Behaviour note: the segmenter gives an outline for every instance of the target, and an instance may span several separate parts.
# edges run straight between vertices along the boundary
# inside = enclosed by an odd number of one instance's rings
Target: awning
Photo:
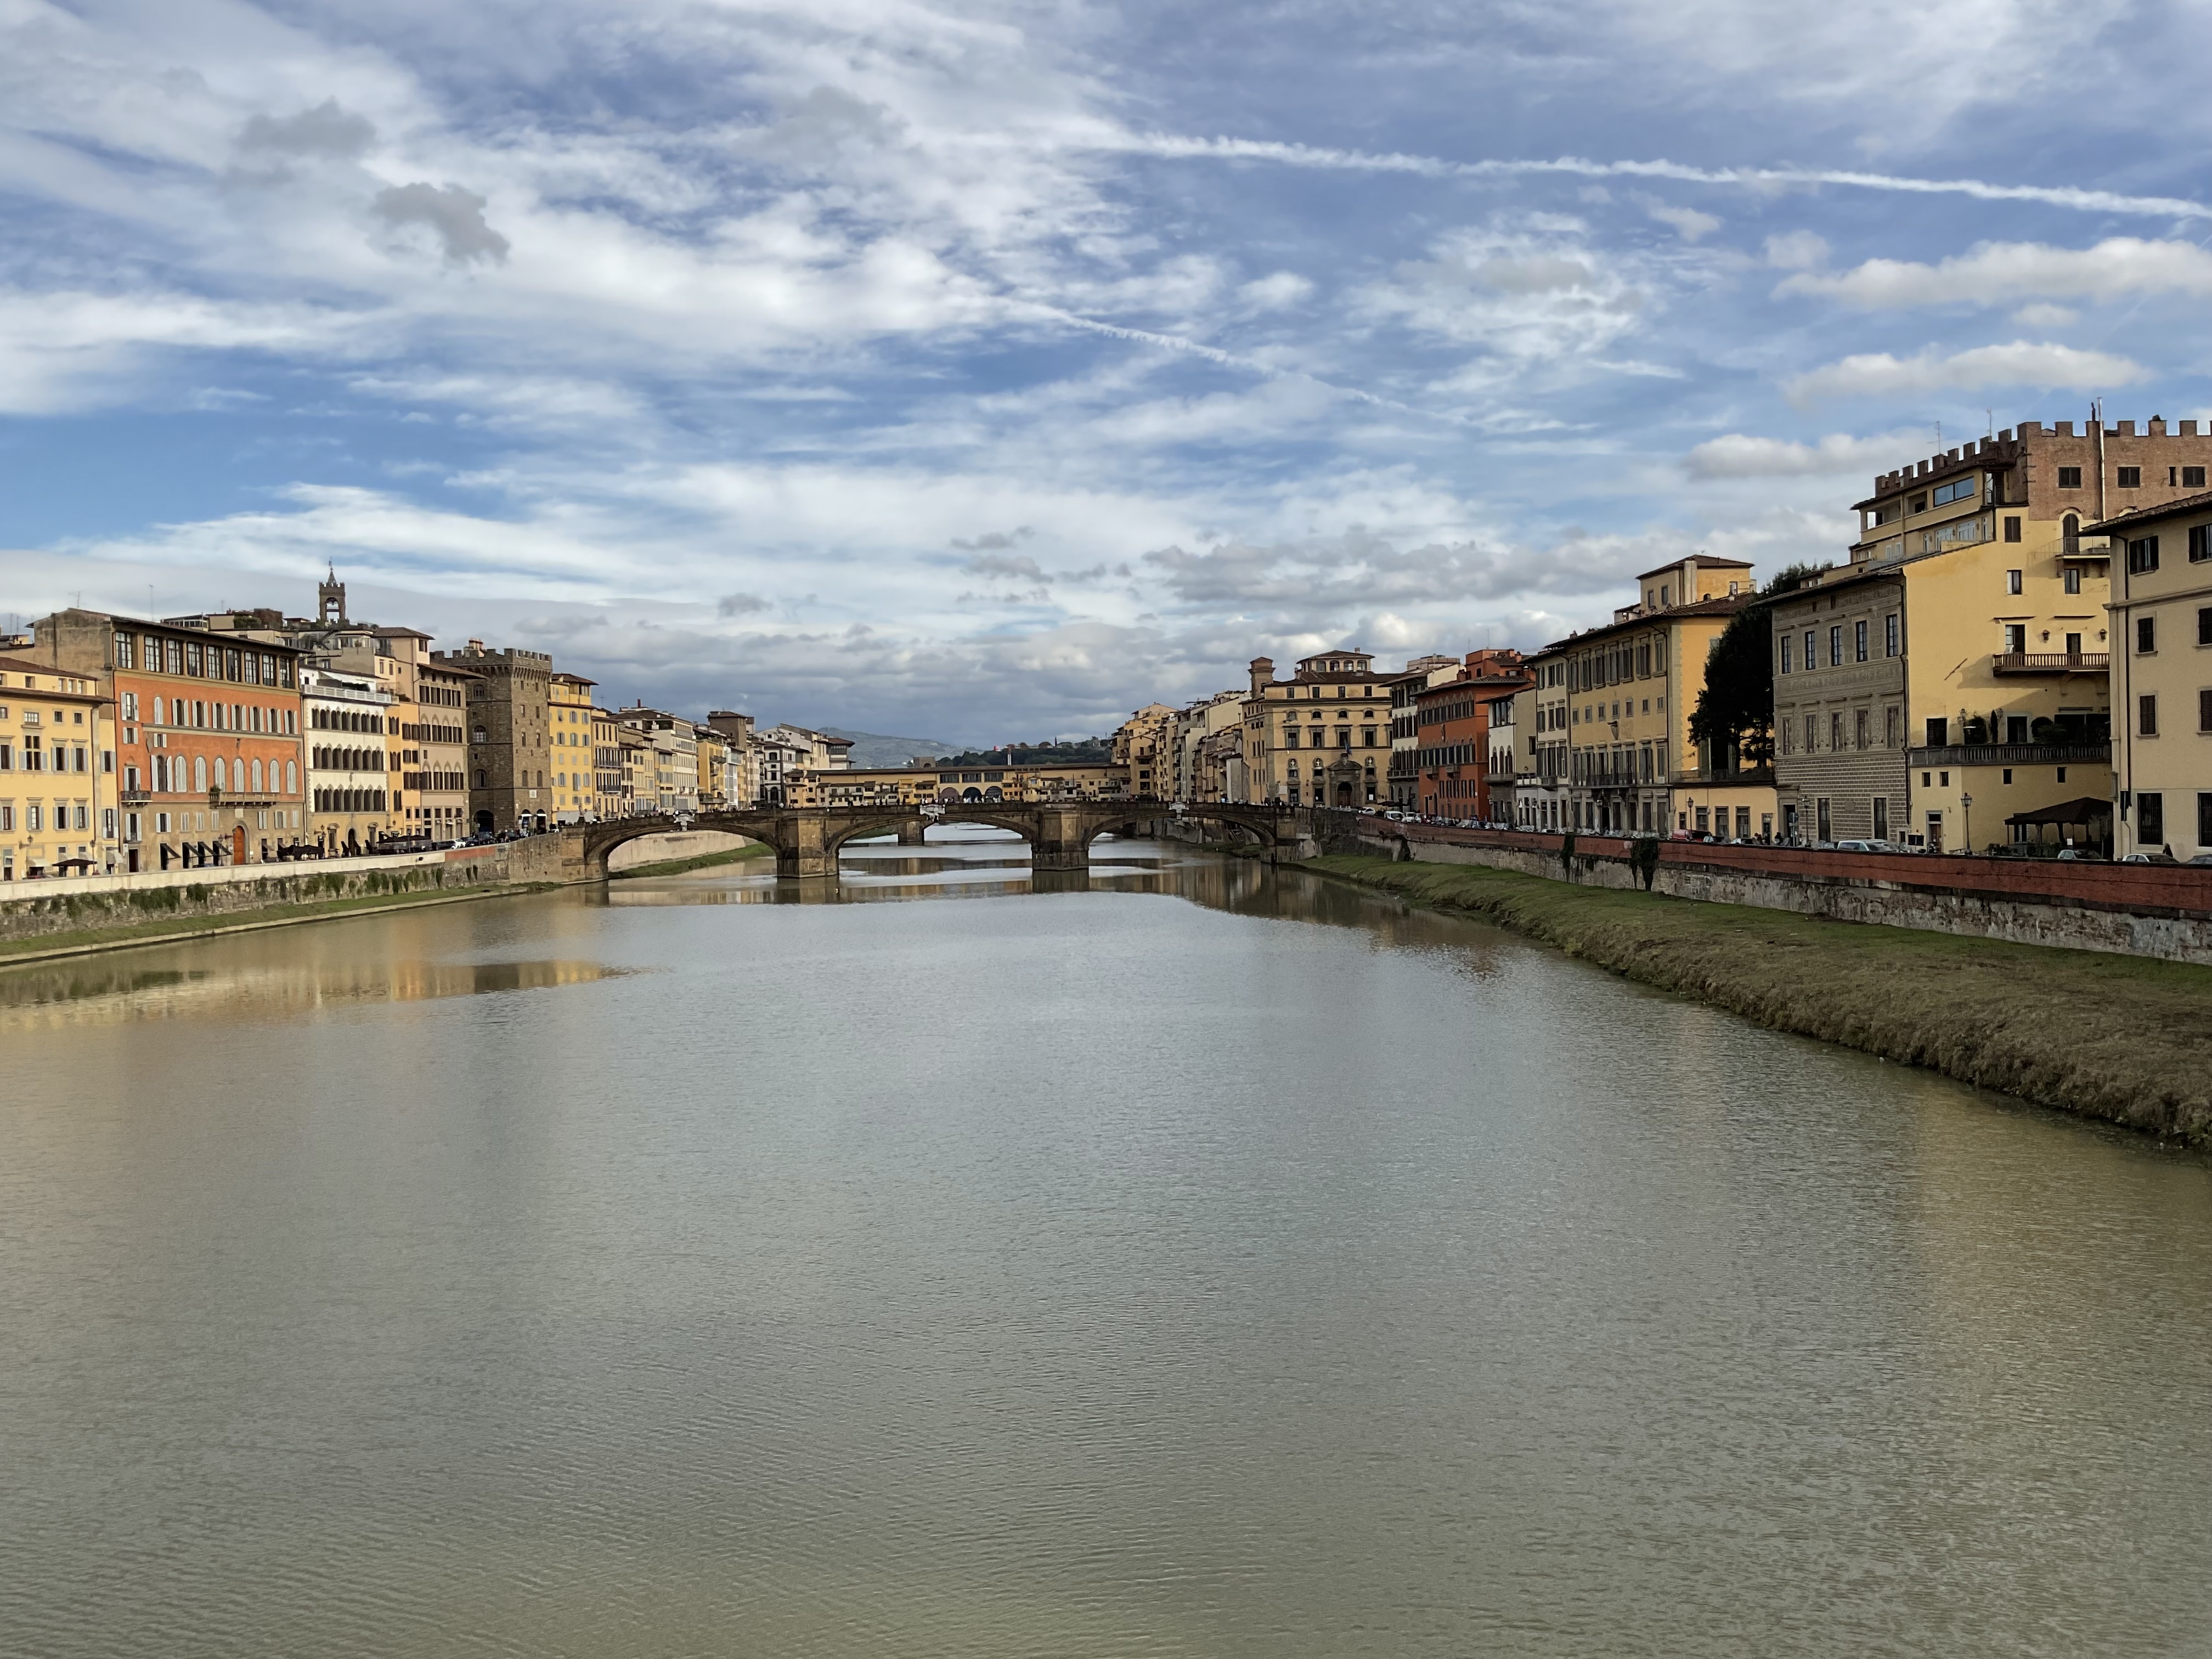
[[[2052,824],[2057,825],[2085,825],[2095,820],[2111,818],[2113,815],[2113,805],[2109,799],[2094,797],[2081,797],[2073,800],[2009,816],[2005,821],[2009,825]]]

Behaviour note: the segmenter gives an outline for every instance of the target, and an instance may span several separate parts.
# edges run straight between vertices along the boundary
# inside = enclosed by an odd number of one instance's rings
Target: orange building
[[[1490,821],[1493,815],[1489,794],[1491,705],[1534,684],[1519,652],[1508,648],[1488,648],[1467,653],[1457,676],[1416,689],[1413,696],[1419,743],[1415,750],[1416,810],[1427,817]]]
[[[304,774],[297,652],[282,645],[210,635],[203,630],[71,609],[39,620],[31,656],[51,669],[100,678],[114,704],[125,868],[132,871],[272,860],[304,839]]]

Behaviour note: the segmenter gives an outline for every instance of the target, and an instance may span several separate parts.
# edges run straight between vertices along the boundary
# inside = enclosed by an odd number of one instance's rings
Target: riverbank
[[[143,947],[262,930],[368,913],[463,902],[482,899],[550,891],[565,884],[542,882],[484,886],[457,891],[384,892],[307,902],[264,906],[254,909],[161,919],[0,941],[0,969],[119,949]]]
[[[1583,886],[1474,865],[1404,863],[1376,857],[1330,854],[1300,867],[1495,922],[1643,983],[1700,1000],[1773,1028],[1841,1044],[2028,1100],[2203,1146],[2212,1146],[2212,968],[1826,920],[1782,912]]]
[[[610,871],[609,880],[625,880],[635,878],[671,876],[765,856],[772,857],[775,848],[763,842],[748,842],[744,845],[689,857],[663,860]]]

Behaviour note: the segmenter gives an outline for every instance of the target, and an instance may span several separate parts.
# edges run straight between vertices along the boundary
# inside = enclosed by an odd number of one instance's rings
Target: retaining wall
[[[567,883],[584,880],[580,836],[562,833],[488,846],[407,854],[26,881],[0,886],[0,942],[164,920],[236,915],[276,907],[379,895],[483,890],[518,884]]]
[[[1829,918],[2212,965],[2212,868],[1818,852],[1808,849],[1662,842],[1652,890],[1686,898],[1787,910]],[[1561,863],[1562,836],[1524,832],[1467,830],[1437,825],[1392,824],[1386,837],[1370,818],[1359,825],[1359,850],[1394,858],[1486,865],[1540,877],[1622,889],[1642,885],[1628,861],[1630,841],[1579,835],[1571,877]]]

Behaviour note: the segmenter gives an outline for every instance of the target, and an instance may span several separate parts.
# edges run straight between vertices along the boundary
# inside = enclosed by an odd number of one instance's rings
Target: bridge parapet
[[[780,877],[833,876],[842,845],[865,836],[895,833],[903,845],[922,844],[929,824],[973,823],[1010,830],[1030,842],[1034,870],[1075,871],[1087,867],[1091,842],[1102,834],[1133,830],[1170,818],[1234,825],[1257,839],[1271,857],[1312,841],[1312,824],[1305,810],[1260,805],[1171,803],[1133,799],[1121,801],[946,804],[940,807],[876,806],[729,810],[695,813],[680,828],[726,831],[774,848]],[[626,842],[679,827],[676,819],[653,817],[612,820],[583,827],[583,863],[592,878],[605,879],[609,854]]]

